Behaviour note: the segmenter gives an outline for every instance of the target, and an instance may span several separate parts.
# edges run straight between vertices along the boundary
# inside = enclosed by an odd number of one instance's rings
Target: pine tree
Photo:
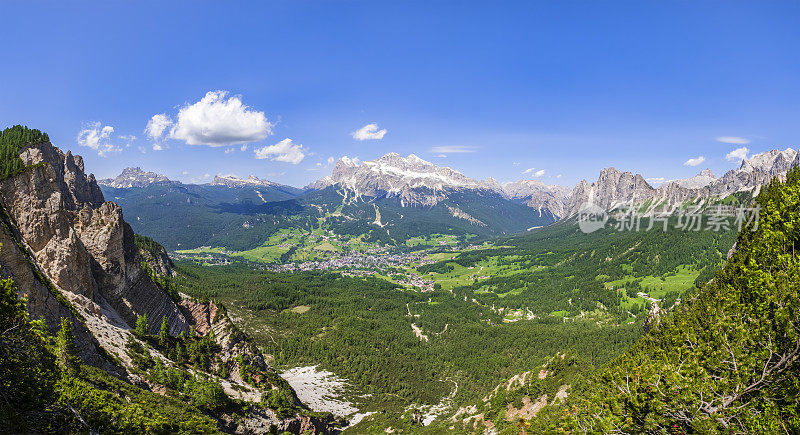
[[[71,376],[76,376],[80,374],[80,365],[81,361],[74,342],[74,337],[71,326],[71,322],[65,318],[61,318],[61,326],[56,338],[57,358],[59,367],[67,374]]]
[[[169,327],[167,317],[163,315],[162,323],[160,328],[159,339],[161,345],[166,346],[169,342]]]
[[[148,322],[147,315],[145,314],[137,317],[136,325],[134,331],[134,335],[140,338],[146,337],[149,333]]]

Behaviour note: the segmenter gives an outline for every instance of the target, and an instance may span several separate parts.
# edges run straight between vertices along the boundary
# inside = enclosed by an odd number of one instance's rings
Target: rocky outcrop
[[[13,279],[19,293],[26,301],[26,307],[32,319],[43,319],[50,331],[57,331],[61,317],[69,319],[73,325],[76,346],[82,359],[89,364],[114,372],[118,369],[112,365],[102,355],[97,341],[82,321],[80,313],[76,308],[76,304],[84,304],[84,307],[96,312],[96,308],[89,299],[78,295],[72,295],[72,301],[66,298],[47,277],[45,271],[39,268],[28,249],[21,241],[20,235],[11,222],[10,218],[0,204],[0,217],[3,221],[0,225],[0,276]]]
[[[30,251],[35,262],[58,290],[66,295],[77,295],[98,304],[106,300],[129,325],[133,325],[138,315],[147,314],[153,331],[157,330],[163,316],[167,316],[171,333],[176,334],[188,329],[187,323],[175,304],[152,280],[141,266],[142,257],[134,242],[134,233],[124,220],[120,207],[113,203],[105,201],[93,175],[85,176],[82,158],[61,151],[50,143],[27,146],[20,155],[29,168],[21,173],[0,182],[0,201],[19,235],[21,243]],[[32,309],[31,314],[35,317],[45,314]]]
[[[174,265],[163,246],[158,245],[156,249],[145,249],[140,247],[139,251],[147,265],[157,274],[163,276],[175,276],[176,272],[173,270]]]
[[[179,304],[188,322],[198,334],[205,335],[212,331],[214,339],[221,346],[220,359],[227,364],[230,375],[230,379],[238,383],[245,384],[239,373],[240,365],[239,360],[246,362],[248,365],[256,367],[259,371],[272,372],[273,370],[266,361],[262,354],[247,340],[245,335],[241,333],[228,317],[226,311],[217,306],[213,301],[205,302],[200,302],[185,298]]]
[[[512,183],[507,183],[502,186],[502,190],[508,198],[521,201],[526,205],[541,211],[548,210],[555,216],[559,218],[564,216],[566,212],[567,202],[572,191],[567,187],[556,185],[548,185],[538,180],[520,180]]]
[[[654,196],[656,191],[645,180],[640,174],[633,174],[629,172],[622,172],[612,167],[602,170],[596,182],[589,184],[586,180],[582,180],[574,189],[567,203],[566,215],[574,215],[586,204],[593,204],[604,209],[610,209],[620,204],[634,202],[641,202]]]

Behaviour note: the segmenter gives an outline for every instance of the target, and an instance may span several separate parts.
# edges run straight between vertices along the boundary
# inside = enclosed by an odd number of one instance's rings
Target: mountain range
[[[342,203],[383,201],[401,209],[420,207],[434,208],[445,206],[451,218],[468,222],[479,234],[481,228],[492,228],[492,213],[479,218],[474,216],[464,207],[452,203],[454,198],[469,202],[469,198],[489,198],[501,205],[510,202],[524,205],[534,210],[536,215],[521,225],[525,229],[575,215],[584,204],[591,203],[607,210],[623,204],[640,203],[651,200],[652,204],[671,206],[693,199],[723,198],[742,191],[757,194],[759,188],[777,176],[783,176],[800,158],[797,152],[789,148],[758,154],[742,161],[741,165],[718,178],[708,168],[691,178],[667,181],[657,188],[650,185],[642,175],[610,167],[602,170],[596,181],[590,183],[584,179],[573,188],[546,184],[538,180],[525,179],[501,184],[494,179],[476,180],[448,167],[441,167],[412,154],[404,158],[396,153],[389,153],[375,160],[362,162],[344,156],[336,163],[331,173],[300,190],[251,176],[245,179],[230,175],[216,177],[208,186],[249,189],[253,192],[249,199],[257,203],[293,199],[302,202],[328,189],[339,193]],[[140,189],[170,183],[191,190],[203,189],[169,181],[165,176],[135,168],[126,168],[118,177],[98,182],[104,189]],[[268,199],[263,195],[276,189],[286,193],[281,197]],[[249,200],[242,198],[226,198],[218,200],[230,204]],[[112,193],[121,201],[132,193],[127,191],[123,196],[118,190]],[[489,232],[500,233],[514,230],[503,226]],[[125,209],[137,208],[128,202]],[[369,220],[375,221],[374,209]],[[312,205],[313,200],[307,200],[305,205]],[[187,198],[189,203],[195,199]]]

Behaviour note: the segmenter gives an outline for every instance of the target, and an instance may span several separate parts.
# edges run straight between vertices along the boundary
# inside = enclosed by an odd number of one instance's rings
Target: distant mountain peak
[[[706,170],[701,171],[698,175],[708,177],[717,178],[715,174],[708,168],[704,169]]]
[[[138,167],[126,167],[117,177],[110,179],[99,180],[98,184],[110,187],[117,188],[145,187],[155,183],[167,183],[171,181],[166,176],[153,172],[147,172]]]
[[[347,188],[359,195],[375,197],[384,196],[399,196],[406,205],[426,204],[431,205],[435,204],[445,196],[444,191],[464,189],[484,190],[501,193],[503,188],[493,179],[479,181],[468,177],[460,172],[448,167],[442,167],[425,160],[414,154],[403,157],[395,152],[390,152],[374,160],[362,161],[344,156],[335,165],[331,175],[322,178],[308,186],[314,189],[320,189],[333,185],[339,185]]]
[[[718,179],[714,173],[710,169],[706,169],[692,177],[681,179],[671,180],[664,183],[665,186],[671,183],[675,183],[681,187],[689,189],[698,189],[709,185]]]
[[[210,185],[232,187],[255,186],[275,186],[277,183],[267,180],[259,178],[253,175],[249,175],[246,179],[241,178],[235,175],[216,175]]]

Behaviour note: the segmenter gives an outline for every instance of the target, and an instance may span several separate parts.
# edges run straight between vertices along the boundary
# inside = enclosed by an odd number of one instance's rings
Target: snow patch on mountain
[[[251,174],[247,179],[240,178],[235,175],[216,175],[211,183],[213,185],[232,187],[255,186],[277,186],[278,184],[271,181],[259,178]]]

